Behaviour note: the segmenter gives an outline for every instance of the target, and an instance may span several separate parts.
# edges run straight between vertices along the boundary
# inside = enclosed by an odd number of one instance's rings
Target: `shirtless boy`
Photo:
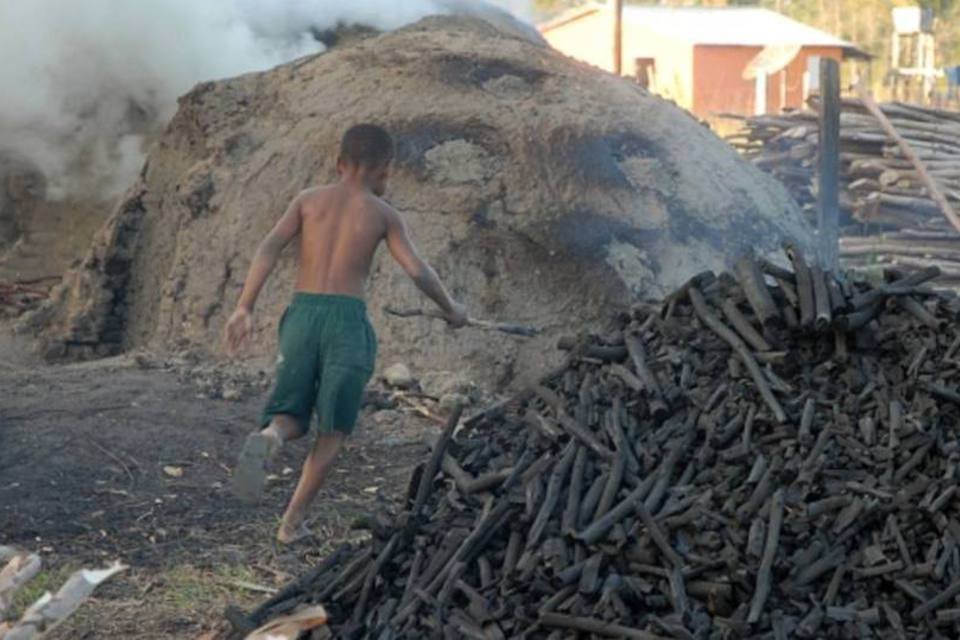
[[[339,183],[308,189],[300,193],[261,243],[252,262],[237,308],[227,323],[225,334],[228,351],[234,353],[251,333],[254,303],[286,244],[300,235],[300,260],[294,298],[281,319],[275,388],[263,414],[260,430],[248,436],[236,472],[233,489],[241,499],[252,502],[259,500],[265,479],[265,465],[283,443],[308,434],[313,411],[317,416],[315,439],[277,533],[277,540],[288,544],[311,534],[305,525],[306,511],[318,492],[345,439],[355,427],[364,388],[373,372],[377,348],[376,338],[366,314],[364,291],[372,260],[381,240],[419,289],[438,305],[450,326],[461,327],[468,321],[464,306],[452,300],[433,269],[419,256],[398,213],[380,197],[385,192],[394,145],[388,133],[378,126],[363,124],[348,129],[343,138],[337,163]]]

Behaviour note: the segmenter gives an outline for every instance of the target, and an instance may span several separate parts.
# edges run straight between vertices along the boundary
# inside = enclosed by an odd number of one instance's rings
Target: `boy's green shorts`
[[[377,350],[376,337],[368,318],[364,301],[351,296],[307,293],[297,292],[281,319],[279,329],[279,353],[277,361],[275,388],[263,414],[262,426],[266,427],[276,414],[287,414],[297,419],[305,433],[310,426],[312,412],[316,410],[318,433],[342,432],[350,435],[355,427],[365,387],[373,372]]]

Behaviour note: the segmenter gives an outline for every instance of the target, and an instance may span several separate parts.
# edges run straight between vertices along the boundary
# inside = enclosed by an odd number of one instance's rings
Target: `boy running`
[[[336,184],[308,189],[298,195],[260,245],[253,260],[239,302],[224,331],[229,353],[235,353],[252,329],[252,314],[257,297],[287,243],[300,235],[300,260],[294,298],[281,319],[275,388],[262,416],[261,430],[247,437],[234,480],[234,490],[241,499],[254,503],[261,495],[266,473],[265,466],[283,442],[307,435],[314,410],[317,416],[316,436],[276,536],[281,543],[291,543],[311,534],[305,525],[306,512],[321,486],[346,437],[354,430],[365,386],[373,372],[377,349],[376,337],[367,316],[363,293],[373,258],[381,241],[385,241],[393,257],[421,290],[439,306],[451,327],[460,328],[468,321],[464,306],[452,300],[433,269],[419,256],[398,213],[380,197],[385,192],[394,151],[391,136],[379,126],[364,124],[349,128],[342,140],[336,168],[341,179]]]

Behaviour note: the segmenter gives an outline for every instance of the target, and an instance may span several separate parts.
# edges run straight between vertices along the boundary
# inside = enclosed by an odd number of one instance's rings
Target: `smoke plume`
[[[173,115],[177,98],[197,82],[266,69],[296,57],[324,50],[314,34],[341,24],[361,24],[381,30],[393,29],[430,14],[455,12],[468,4],[457,0],[362,0],[83,0],[31,0],[0,3],[0,154],[33,165],[46,176],[48,198],[112,195],[128,187],[143,161],[146,143]],[[470,3],[471,13],[479,3]]]

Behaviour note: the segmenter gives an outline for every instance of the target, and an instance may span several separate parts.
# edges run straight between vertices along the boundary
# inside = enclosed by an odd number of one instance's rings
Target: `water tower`
[[[934,19],[933,11],[916,6],[892,8],[892,13],[894,29],[892,37],[890,74],[894,98],[910,99],[915,87],[921,88],[920,101],[925,101],[930,95],[935,80],[941,73],[935,66],[935,52]]]

